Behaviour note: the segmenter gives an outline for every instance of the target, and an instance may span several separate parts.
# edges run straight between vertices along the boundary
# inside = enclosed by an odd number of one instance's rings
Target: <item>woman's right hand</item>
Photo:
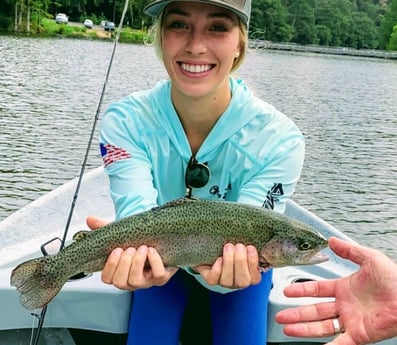
[[[167,283],[172,276],[177,272],[178,268],[165,268],[165,267],[159,254],[155,248],[143,245],[137,248],[130,247],[126,249],[118,248],[114,249],[109,256],[105,265],[102,271],[102,280],[104,283],[111,284],[120,289],[133,291],[138,289],[147,288],[154,286],[161,286]],[[89,228],[95,230],[107,224],[107,221],[94,217],[88,217],[86,221]]]

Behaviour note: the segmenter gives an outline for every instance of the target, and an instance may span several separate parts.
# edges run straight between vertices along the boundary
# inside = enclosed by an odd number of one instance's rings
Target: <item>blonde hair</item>
[[[148,35],[152,36],[152,40],[155,50],[156,55],[162,62],[162,40],[161,36],[164,20],[164,8],[157,18],[153,26],[149,30]],[[243,22],[239,18],[239,29],[240,47],[239,54],[234,60],[230,73],[234,72],[240,67],[244,60],[246,55],[248,43],[248,35],[247,28]]]

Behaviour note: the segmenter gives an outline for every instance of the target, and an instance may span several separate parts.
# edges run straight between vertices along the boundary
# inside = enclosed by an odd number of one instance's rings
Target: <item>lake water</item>
[[[397,165],[396,161],[397,131],[397,61],[311,54],[264,51],[250,51],[244,65],[238,72],[259,96],[280,109],[295,121],[306,137],[307,149],[304,170],[293,199],[361,243],[381,249],[397,260]],[[113,45],[109,42],[62,39],[40,39],[0,36],[0,220],[35,199],[78,175],[96,112]],[[111,101],[119,99],[132,91],[149,88],[166,75],[161,63],[157,60],[151,47],[119,44],[116,53],[100,115]],[[95,139],[89,159],[89,168],[102,164]]]

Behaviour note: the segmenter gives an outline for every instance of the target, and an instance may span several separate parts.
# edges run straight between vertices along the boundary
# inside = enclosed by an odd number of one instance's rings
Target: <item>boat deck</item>
[[[127,334],[115,334],[93,331],[58,328],[43,328],[38,345],[85,345],[89,344],[104,345],[112,344],[113,345],[126,345]],[[25,345],[30,343],[31,337],[31,329],[18,329],[16,330],[6,330],[0,331],[1,345]],[[196,330],[191,333],[190,339],[185,337],[185,339],[182,338],[181,345],[197,345],[210,344],[207,342],[203,343],[201,336],[197,337],[197,327]],[[283,342],[282,344],[276,343],[267,343],[267,345],[308,345],[309,343],[306,342],[295,342],[287,343]],[[325,343],[310,343],[311,345],[321,345]]]
[[[73,180],[40,198],[11,215],[0,223],[0,305],[7,312],[0,314],[0,345],[26,345],[30,343],[31,329],[34,319],[30,312],[22,307],[15,289],[10,287],[9,280],[12,269],[21,262],[41,255],[39,248],[50,239],[60,236],[77,181]],[[41,337],[38,345],[74,345],[101,344],[125,345],[131,301],[131,293],[119,290],[113,286],[101,283],[99,271],[85,278],[70,280],[48,306]],[[273,276],[274,283],[269,299],[268,322],[268,345],[314,345],[323,344],[332,339],[312,339],[290,338],[283,333],[282,326],[275,322],[274,317],[278,311],[290,307],[318,302],[318,299],[306,298],[287,298],[283,293],[284,287],[295,282],[311,280],[331,279],[350,274],[357,269],[356,265],[334,255],[328,248],[323,251],[331,257],[328,262],[316,265],[286,267],[274,269]],[[114,216],[113,205],[108,192],[108,181],[102,168],[97,168],[84,176],[69,233],[68,241],[76,231],[86,228],[85,220],[87,215],[100,214],[102,218],[112,220]],[[195,295],[188,307],[180,338],[183,345],[204,344],[211,344],[211,333],[210,318],[203,306],[210,305],[203,302],[203,297]],[[315,215],[290,200],[287,205],[286,214],[312,226],[328,238],[333,235],[346,240],[351,239]],[[378,344],[387,345],[396,345],[395,339],[390,339]]]

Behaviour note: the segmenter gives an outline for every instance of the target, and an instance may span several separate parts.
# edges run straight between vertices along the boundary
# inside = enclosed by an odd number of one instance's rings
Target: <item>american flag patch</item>
[[[119,148],[113,145],[109,144],[105,144],[101,143],[100,146],[101,155],[104,163],[105,168],[106,167],[111,164],[117,161],[131,158],[131,154],[124,149],[123,148]]]

